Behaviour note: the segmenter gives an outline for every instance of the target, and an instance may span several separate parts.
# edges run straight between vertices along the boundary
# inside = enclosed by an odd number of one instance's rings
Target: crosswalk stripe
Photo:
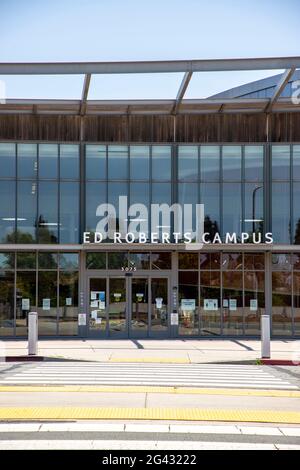
[[[1,370],[0,377],[0,384],[82,384],[91,385],[95,384],[124,385],[141,385],[200,386],[254,388],[267,388],[287,390],[295,390],[300,388],[281,377],[271,374],[270,370],[266,370],[257,366],[230,366],[190,365],[154,365],[128,364],[124,367],[119,364],[112,366],[111,364],[91,363],[86,364],[72,362],[67,364],[61,363],[47,363],[34,365],[24,364],[17,369]]]

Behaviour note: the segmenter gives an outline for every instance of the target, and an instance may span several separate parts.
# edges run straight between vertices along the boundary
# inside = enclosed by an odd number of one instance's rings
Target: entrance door
[[[138,276],[129,277],[125,277],[107,276],[109,277],[91,277],[89,280],[89,336],[96,338],[136,338],[159,337],[168,337],[169,329],[169,281],[167,277]]]

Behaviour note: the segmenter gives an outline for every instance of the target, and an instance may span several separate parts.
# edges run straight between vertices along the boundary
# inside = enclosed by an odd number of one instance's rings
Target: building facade
[[[38,311],[39,335],[44,337],[71,336],[100,338],[253,337],[260,335],[260,315],[266,312],[271,314],[272,337],[300,337],[300,111],[283,108],[269,114],[253,108],[223,112],[201,108],[198,104],[187,103],[180,112],[170,115],[164,111],[165,103],[159,104],[160,112],[147,109],[139,110],[116,107],[113,112],[95,104],[82,115],[75,112],[78,104],[70,103],[70,109],[57,109],[54,102],[36,112],[35,103],[15,103],[7,101],[0,109],[0,337],[24,337],[27,333],[27,318],[29,311]],[[109,239],[95,244],[94,236],[100,219],[98,206],[103,203],[117,206],[119,195],[127,196],[129,204],[204,204],[204,221],[205,243],[201,249],[191,250],[172,236],[168,243],[162,242],[160,226],[156,239],[151,238],[151,217],[146,223],[146,243],[115,243]],[[272,234],[272,243],[267,243],[266,234]],[[117,230],[122,221],[116,219]]]

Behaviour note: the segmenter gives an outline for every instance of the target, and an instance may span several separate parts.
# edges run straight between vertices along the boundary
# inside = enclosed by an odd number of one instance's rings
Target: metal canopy
[[[0,114],[13,114],[17,113],[86,115],[109,114],[184,114],[231,113],[248,113],[296,111],[300,111],[300,105],[292,103],[291,99],[285,98],[280,98],[280,94],[292,76],[297,67],[300,67],[300,57],[273,57],[269,58],[250,58],[194,60],[124,62],[103,62],[41,63],[0,63],[0,75],[71,75],[84,74],[84,81],[81,100],[21,100],[9,99],[4,103],[0,104]],[[206,72],[283,69],[287,69],[280,77],[271,99],[244,99],[238,98],[228,99],[216,98],[191,100],[183,98],[194,72]],[[88,100],[88,92],[92,74],[178,73],[179,72],[185,73],[175,100]]]

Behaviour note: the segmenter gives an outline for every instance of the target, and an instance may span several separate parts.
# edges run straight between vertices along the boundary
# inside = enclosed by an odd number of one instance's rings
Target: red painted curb
[[[45,357],[41,356],[8,356],[6,357],[5,358],[5,362],[36,362],[43,361]]]
[[[279,360],[273,359],[261,359],[261,363],[265,365],[278,365],[295,366],[299,366],[300,364],[300,362],[299,361],[285,360],[277,359]]]

